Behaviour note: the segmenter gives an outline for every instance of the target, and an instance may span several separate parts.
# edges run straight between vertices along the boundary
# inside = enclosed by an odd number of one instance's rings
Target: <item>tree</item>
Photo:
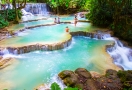
[[[82,6],[84,4],[84,1],[86,1],[88,0],[49,0],[47,2],[54,11],[55,12],[58,14],[62,12],[64,13],[65,10],[65,13],[68,13],[71,9],[76,8],[81,8],[81,4]],[[82,1],[83,1],[82,3],[81,1]],[[79,2],[81,3],[78,3]]]
[[[132,36],[131,38],[132,34],[132,0],[91,0],[90,14],[88,15],[89,21],[90,19],[93,24],[93,25],[106,27],[110,27],[113,31],[115,35],[116,36],[121,38],[122,39],[129,41],[131,44],[132,42],[131,43],[132,39]]]
[[[17,0],[12,0],[12,4],[15,10],[16,17],[14,23],[19,23],[19,19],[18,14],[19,10],[25,7],[27,0],[21,0],[23,1]]]

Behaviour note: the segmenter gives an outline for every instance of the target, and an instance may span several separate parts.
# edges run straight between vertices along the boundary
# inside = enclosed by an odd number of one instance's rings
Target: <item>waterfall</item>
[[[124,46],[121,41],[115,38],[109,37],[111,38],[104,38],[107,40],[114,40],[115,43],[114,46],[113,46],[109,48],[107,48],[107,51],[114,60],[114,63],[118,66],[120,66],[124,68],[124,70],[131,70],[132,68],[132,49],[129,48]]]
[[[27,16],[28,15],[33,16],[33,14],[29,12],[27,12],[23,9],[21,9],[22,14],[23,16]]]
[[[27,3],[24,9],[26,12],[29,12],[35,15],[39,15],[37,14],[43,15],[47,15],[47,5],[44,3]]]
[[[9,52],[7,48],[0,48],[0,57],[2,55],[9,54]]]

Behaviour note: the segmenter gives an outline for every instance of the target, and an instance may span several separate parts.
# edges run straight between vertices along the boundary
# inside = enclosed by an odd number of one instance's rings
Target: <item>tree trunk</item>
[[[19,10],[25,7],[26,3],[26,0],[23,0],[23,2],[19,3],[19,0],[18,1],[18,9],[16,5],[16,0],[13,0],[12,3],[13,6],[15,10],[15,14],[16,16],[14,22],[15,23],[19,23],[19,20],[18,13],[19,15],[18,10]]]
[[[16,3],[15,2],[15,6],[14,9],[15,7],[15,11],[16,17],[14,23],[19,23],[18,11],[16,7]]]

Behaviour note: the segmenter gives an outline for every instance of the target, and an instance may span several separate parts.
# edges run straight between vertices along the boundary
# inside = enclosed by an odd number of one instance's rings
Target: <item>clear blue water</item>
[[[112,67],[113,64],[109,63],[112,61],[107,61],[109,57],[110,58],[108,54],[106,53],[104,48],[106,44],[111,44],[112,42],[113,41],[105,40],[98,40],[81,37],[74,37],[72,40],[72,44],[68,47],[64,49],[60,50],[52,51],[37,51],[23,54],[19,55],[10,55],[16,59],[14,63],[5,68],[0,70],[0,86],[1,84],[0,90],[7,88],[7,89],[12,90],[32,90],[36,87],[42,84],[47,84],[55,80],[52,79],[61,71],[64,70],[74,70],[81,67],[87,69],[91,71],[96,71],[100,73],[104,72],[107,68]],[[44,42],[49,43],[60,42],[63,40],[67,39],[67,35],[65,31],[65,27],[68,26],[70,29],[70,31],[89,31],[93,30],[94,26],[93,28],[90,23],[83,23],[79,22],[76,27],[72,24],[56,24],[58,25],[40,27],[32,29],[27,30],[21,33],[16,37],[14,37],[1,41],[0,40],[0,45],[7,46],[22,46],[33,43],[37,43]],[[35,22],[22,23],[18,25],[16,25],[9,29],[17,29],[22,28],[26,26],[32,26],[52,22],[52,20],[40,20]],[[74,17],[70,17],[64,18],[62,17],[61,20],[70,20]]]
[[[95,62],[90,58],[94,57],[98,57],[98,54],[99,56],[101,52],[100,51],[96,52],[96,56],[95,53],[95,47],[101,48],[107,44],[109,44],[109,41],[101,40],[97,40],[81,37],[74,37],[71,45],[68,47],[64,49],[55,51],[37,51],[19,55],[17,56],[15,56],[19,63],[16,65],[13,65],[13,64],[9,67],[7,67],[11,69],[9,69],[5,72],[7,73],[3,73],[4,70],[0,71],[0,78],[7,77],[0,81],[0,83],[5,82],[11,82],[9,90],[24,90],[24,89],[28,90],[32,90],[39,85],[40,85],[43,83],[50,83],[54,76],[63,70],[74,70],[78,68],[85,68],[91,71],[94,71],[101,72],[103,71],[95,67],[99,65],[93,63]],[[102,63],[104,62],[100,60],[98,63]],[[11,67],[13,67],[14,68],[10,68]],[[12,66],[16,66],[14,67]]]
[[[23,32],[19,33],[17,37],[10,38],[5,40],[1,41],[1,45],[4,46],[14,46],[12,47],[21,46],[35,44],[39,43],[41,44],[46,43],[44,44],[52,43],[56,43],[61,42],[68,39],[70,36],[69,34],[65,32],[66,25],[67,26],[68,26],[70,30],[69,30],[70,32],[83,31],[87,31],[91,30],[88,28],[90,27],[92,28],[90,23],[86,23],[78,22],[77,27],[74,26],[74,24],[60,24],[49,26],[35,27],[37,28],[28,29]]]

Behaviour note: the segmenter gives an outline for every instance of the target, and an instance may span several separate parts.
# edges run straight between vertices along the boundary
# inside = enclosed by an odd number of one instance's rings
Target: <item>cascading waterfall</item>
[[[83,32],[71,32],[70,34],[73,36],[84,36],[92,38],[100,39],[105,40],[110,40],[114,41],[114,44],[109,47],[107,47],[107,51],[114,60],[114,63],[118,66],[120,66],[126,70],[132,69],[132,49],[129,48],[124,46],[117,38],[111,37],[111,36],[107,31],[106,33],[102,32],[104,33],[100,32],[93,33]],[[66,41],[60,44],[46,45],[38,45],[40,44],[25,46],[27,47],[11,48],[4,48],[0,49],[0,55],[3,55],[11,53],[12,54],[20,54],[29,52],[37,50],[42,50],[42,51],[44,50],[45,51],[61,49],[67,47],[71,44],[71,40],[67,41]]]
[[[95,33],[86,33],[86,34],[81,32],[75,33],[77,32],[73,33],[70,33],[74,36],[84,36],[92,38],[106,40],[110,40],[114,41],[114,45],[111,45],[111,47],[107,47],[107,51],[113,59],[115,64],[118,66],[122,67],[124,70],[130,70],[132,69],[131,65],[132,67],[132,49],[129,48],[124,46],[122,42],[116,38],[115,37],[111,37],[111,36],[109,32],[104,33],[106,32],[101,33],[103,32],[98,31]]]
[[[9,54],[9,50],[6,48],[0,48],[0,57],[2,55]]]
[[[27,3],[25,8],[23,9],[27,12],[29,12],[36,15],[36,14],[47,15],[47,5],[44,3]]]
[[[132,69],[131,65],[132,67],[132,59],[131,61],[132,55],[132,49],[129,48],[124,46],[122,43],[122,41],[121,43],[118,39],[110,37],[111,38],[106,38],[106,40],[114,40],[115,43],[114,46],[113,46],[109,48],[107,48],[107,51],[114,60],[114,62],[117,66],[121,66],[124,70],[131,70]]]
[[[29,12],[27,12],[23,9],[21,9],[22,14],[23,16],[27,16],[28,15],[33,16],[33,14]]]

